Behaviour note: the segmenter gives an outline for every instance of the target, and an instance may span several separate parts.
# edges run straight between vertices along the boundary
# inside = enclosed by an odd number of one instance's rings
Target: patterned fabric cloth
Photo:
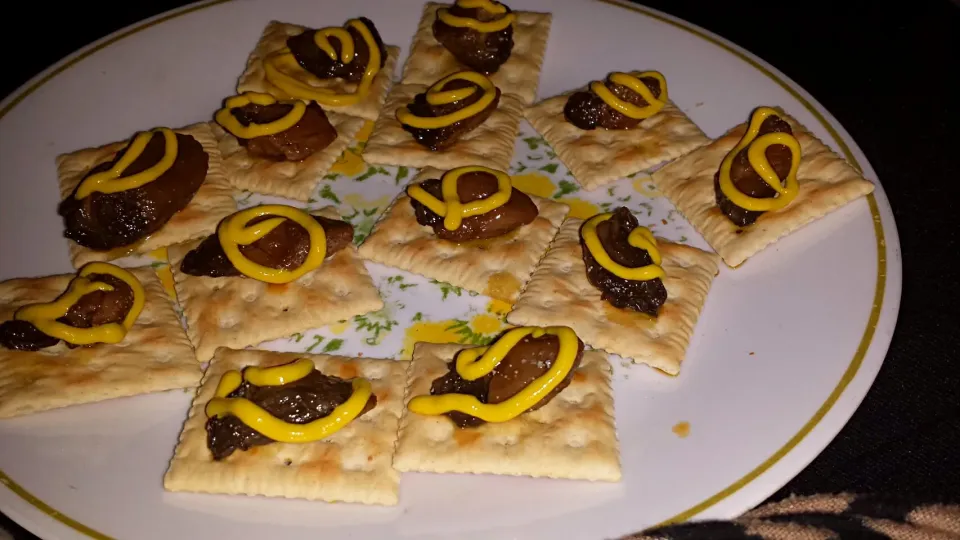
[[[960,505],[926,504],[870,495],[840,494],[790,498],[758,507],[731,521],[705,521],[663,526],[624,537],[619,540],[825,540],[829,539],[898,540],[943,540],[960,539]]]

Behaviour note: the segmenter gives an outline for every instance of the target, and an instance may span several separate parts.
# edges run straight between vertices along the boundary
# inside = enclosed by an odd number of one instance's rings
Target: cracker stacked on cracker
[[[390,87],[400,48],[392,45],[383,47],[387,54],[383,65],[373,79],[365,96],[355,103],[321,105],[339,137],[325,148],[301,160],[276,161],[252,156],[236,137],[219,126],[214,126],[214,133],[218,139],[228,177],[232,185],[239,189],[305,201],[309,199],[315,187],[329,171],[339,156],[355,143],[356,136],[366,123],[376,119]],[[237,93],[264,93],[280,99],[302,99],[309,103],[309,99],[295,95],[273,84],[267,75],[265,63],[272,57],[283,53],[287,48],[288,39],[311,30],[303,26],[271,20],[264,30],[262,36],[247,60],[246,68],[240,77],[237,86]],[[282,72],[312,91],[319,92],[327,91],[347,94],[359,91],[358,84],[337,77],[322,79],[298,66]]]
[[[552,18],[550,13],[517,12],[513,32],[514,46],[508,60],[489,78],[502,93],[498,107],[479,127],[467,133],[449,148],[434,152],[417,143],[396,118],[397,111],[411,102],[417,94],[423,93],[432,85],[450,74],[467,70],[434,36],[432,28],[439,10],[449,6],[429,1],[425,6],[404,67],[401,81],[391,90],[363,152],[363,158],[367,163],[416,167],[428,166],[445,169],[468,165],[483,165],[498,169],[506,169],[510,163],[524,107],[535,99]]]

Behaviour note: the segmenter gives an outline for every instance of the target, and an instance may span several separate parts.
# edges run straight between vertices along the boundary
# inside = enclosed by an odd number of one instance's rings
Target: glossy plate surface
[[[601,484],[508,477],[404,474],[399,507],[383,508],[246,497],[165,493],[160,484],[192,395],[179,391],[92,404],[0,422],[0,509],[46,538],[372,538],[609,538],[667,520],[733,516],[760,502],[808,464],[841,428],[863,398],[883,361],[895,323],[902,283],[896,226],[880,185],[874,193],[778,242],[735,272],[725,267],[715,281],[678,378],[613,359],[617,418],[624,472],[621,484]],[[250,50],[271,18],[320,28],[360,14],[374,18],[386,42],[403,47],[403,60],[422,10],[420,0],[344,2],[250,0],[219,2],[168,14],[123,31],[55,66],[0,105],[0,279],[71,271],[58,217],[55,155],[124,138],[135,131],[161,125],[176,127],[209,118],[232,91]],[[549,97],[615,70],[658,69],[667,76],[671,98],[712,138],[744,120],[755,105],[780,105],[875,182],[877,177],[849,135],[809,95],[757,58],[691,25],[645,9],[603,1],[514,0],[512,8],[555,13],[540,85],[540,97]],[[379,312],[263,345],[274,349],[402,358],[415,340],[480,342],[504,328],[498,307],[487,298],[397,270],[369,264],[387,306]],[[642,173],[590,193],[580,192],[549,147],[524,123],[511,173],[520,189],[569,203],[578,218],[623,203],[663,237],[708,247]],[[335,203],[363,237],[415,170],[369,167],[350,151],[316,191],[311,208]],[[243,195],[245,206],[264,199]],[[163,261],[152,261],[163,274]]]

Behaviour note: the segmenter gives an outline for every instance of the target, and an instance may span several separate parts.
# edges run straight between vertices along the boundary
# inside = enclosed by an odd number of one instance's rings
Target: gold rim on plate
[[[877,273],[873,304],[864,332],[854,355],[836,386],[810,419],[784,444],[768,458],[746,474],[720,491],[685,510],[661,522],[657,526],[686,521],[734,494],[768,470],[799,444],[819,423],[837,401],[857,373],[873,339],[883,305],[886,282],[886,264],[885,235],[875,195],[871,193],[866,197],[874,225],[877,253]],[[752,66],[777,84],[804,106],[827,131],[838,146],[849,163],[862,172],[860,164],[835,128],[804,96],[761,63],[739,50],[685,22],[674,20],[658,12],[642,6],[621,3],[617,0],[594,0],[635,12],[677,28],[704,40],[730,53]],[[207,3],[180,10],[140,24],[119,33],[77,55],[48,73],[20,92],[0,110],[0,120],[28,96],[57,76],[103,48],[156,25],[203,9],[233,1],[229,0],[214,0]],[[0,469],[0,482],[25,501],[46,515],[82,534],[98,540],[113,540],[112,538],[58,511],[13,481],[4,471]]]

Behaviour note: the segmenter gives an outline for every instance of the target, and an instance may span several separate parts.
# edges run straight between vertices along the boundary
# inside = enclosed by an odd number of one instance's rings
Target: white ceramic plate
[[[42,537],[193,538],[608,538],[668,520],[734,516],[766,498],[810,462],[840,429],[865,395],[883,360],[895,323],[901,287],[901,269],[894,220],[881,187],[873,194],[775,244],[737,271],[723,268],[711,291],[679,378],[668,378],[643,366],[624,365],[614,357],[616,409],[624,472],[623,482],[610,484],[483,476],[404,474],[399,507],[383,508],[246,497],[164,493],[160,483],[192,396],[180,391],[93,404],[0,422],[0,508]],[[128,137],[134,131],[159,125],[176,126],[207,119],[231,90],[266,21],[275,19],[315,26],[335,25],[360,13],[374,18],[386,42],[407,48],[421,12],[421,0],[342,2],[251,0],[206,4],[167,14],[115,34],[51,68],[6,100],[0,109],[0,279],[71,271],[58,217],[54,159],[57,154]],[[667,75],[672,99],[712,138],[741,122],[756,105],[780,105],[876,182],[875,174],[848,134],[808,94],[757,58],[697,27],[645,9],[607,2],[513,0],[512,7],[555,13],[539,94],[551,96],[617,69],[654,68]],[[396,270],[370,265],[388,307],[366,318],[266,344],[271,348],[396,357],[412,342],[412,331],[433,339],[477,341],[499,331],[501,321],[485,299]],[[642,174],[589,194],[578,192],[549,148],[525,124],[513,169],[525,190],[571,202],[577,215],[588,214],[606,205],[626,204],[661,235],[707,247]],[[412,171],[370,168],[352,156],[338,165],[338,178],[324,182],[315,204],[337,203],[363,235]]]

